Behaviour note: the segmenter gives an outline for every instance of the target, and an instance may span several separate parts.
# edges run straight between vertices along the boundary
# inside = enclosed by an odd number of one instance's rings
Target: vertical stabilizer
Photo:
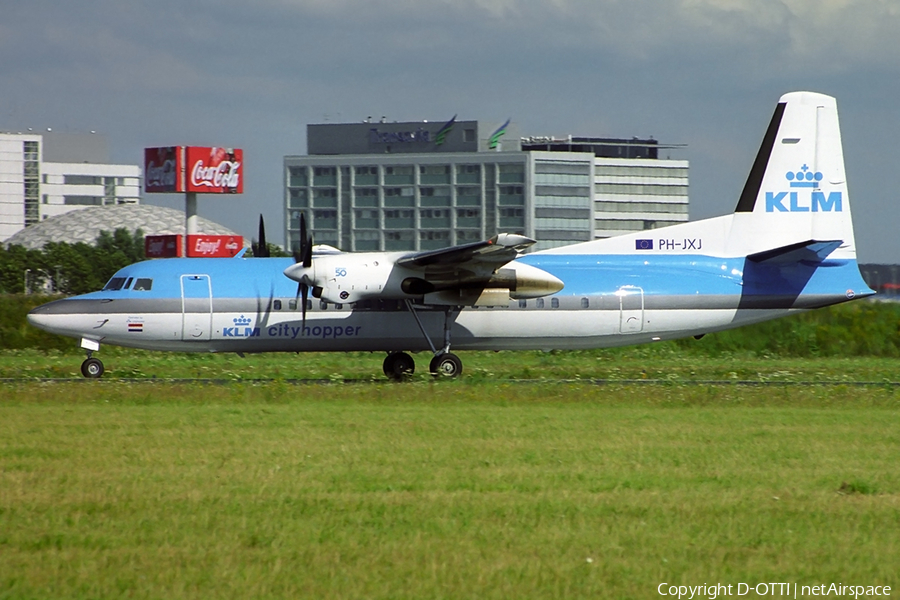
[[[794,92],[781,96],[736,208],[726,244],[727,253],[736,256],[753,254],[806,242],[839,242],[830,258],[855,259],[855,248],[836,103],[833,97],[813,92]]]

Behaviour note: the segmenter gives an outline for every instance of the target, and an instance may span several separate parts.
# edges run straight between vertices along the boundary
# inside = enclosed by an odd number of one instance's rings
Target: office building
[[[307,155],[284,157],[286,227],[285,238],[289,249],[298,247],[300,213],[305,213],[317,243],[333,245],[347,251],[389,250],[428,250],[485,239],[499,232],[519,233],[538,240],[535,249],[565,245],[687,220],[687,161],[659,160],[659,145],[653,140],[610,140],[599,138],[520,138],[516,124],[452,120],[445,122],[364,123],[307,125]]]
[[[0,133],[0,243],[23,229],[50,217],[88,206],[135,204],[140,202],[141,170],[138,165],[109,164],[105,138],[96,134],[18,133]]]

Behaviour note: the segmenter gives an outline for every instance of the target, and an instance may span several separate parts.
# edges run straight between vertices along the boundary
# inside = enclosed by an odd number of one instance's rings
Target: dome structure
[[[6,240],[6,245],[20,245],[28,249],[42,249],[47,242],[64,242],[72,244],[79,242],[94,244],[101,231],[113,232],[117,229],[124,228],[131,233],[140,228],[145,235],[185,234],[185,216],[183,212],[170,208],[144,204],[142,205],[124,205],[96,206],[68,212],[47,219],[18,232]],[[198,217],[198,234],[215,235],[240,235],[217,223]],[[248,240],[244,240],[244,245],[249,246]]]

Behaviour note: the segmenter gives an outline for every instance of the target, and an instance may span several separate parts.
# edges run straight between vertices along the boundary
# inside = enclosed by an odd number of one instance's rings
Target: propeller
[[[302,270],[296,272],[298,284],[297,296],[302,299],[302,323],[305,328],[307,306],[310,284],[310,279],[308,270],[312,265],[312,253],[313,239],[311,234],[308,234],[305,217],[304,213],[300,212],[300,242],[299,249],[295,250],[293,254],[295,263],[301,265]]]
[[[253,241],[251,245],[254,257],[266,258],[270,257],[270,254],[266,240],[264,222],[262,213],[260,214],[258,232],[258,237],[259,241]]]

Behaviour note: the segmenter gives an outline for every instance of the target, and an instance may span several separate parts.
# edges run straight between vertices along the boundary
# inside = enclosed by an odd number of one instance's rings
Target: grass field
[[[464,379],[468,381],[590,379],[619,380],[640,379],[663,380],[672,382],[706,380],[870,382],[900,382],[900,362],[897,358],[866,356],[800,358],[749,352],[723,352],[711,357],[687,354],[673,342],[649,346],[585,351],[459,352],[464,364]],[[96,356],[102,359],[106,367],[105,380],[120,378],[140,379],[194,378],[245,381],[264,379],[287,380],[326,380],[385,381],[381,368],[385,353],[284,353],[248,355],[244,358],[231,354],[153,352],[105,346]],[[0,350],[0,378],[82,378],[79,369],[84,357],[83,351]],[[429,352],[415,355],[417,371],[412,380],[422,382],[430,379],[428,372]]]
[[[472,354],[466,362],[483,371],[459,381],[285,384],[270,363],[242,361],[247,376],[277,377],[273,382],[222,385],[114,381],[0,383],[0,598],[657,598],[657,585],[797,582],[900,586],[900,391],[893,387],[691,385],[678,380],[721,372],[742,377],[763,371],[783,378],[888,377],[892,363],[678,358],[637,354]],[[666,384],[509,382],[510,374],[556,360],[593,377],[617,369],[622,379],[648,372]],[[380,371],[380,355],[353,355],[345,363],[329,363],[331,357],[290,357],[324,376]],[[180,375],[217,377],[226,356],[188,359]],[[109,357],[150,378],[160,366],[131,352]],[[28,361],[39,370],[40,355],[0,354],[0,366]],[[78,355],[46,357],[79,364]]]

